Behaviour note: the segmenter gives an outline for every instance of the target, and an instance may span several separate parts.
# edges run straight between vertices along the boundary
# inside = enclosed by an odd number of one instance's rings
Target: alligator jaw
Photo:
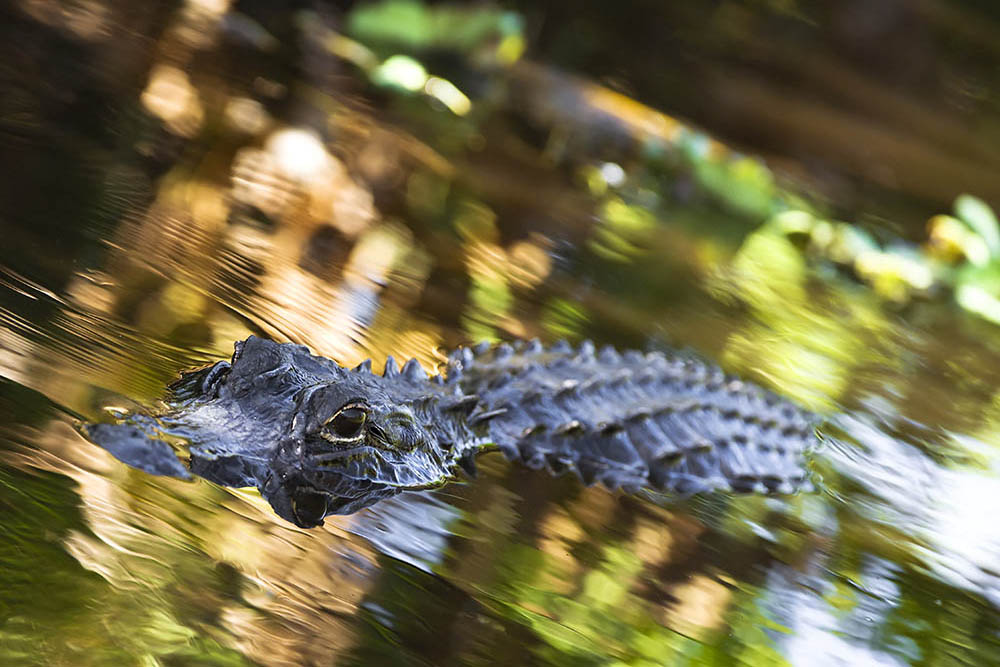
[[[282,471],[272,469],[260,485],[259,490],[278,515],[302,528],[310,528],[323,525],[325,517],[334,514],[350,514],[369,506],[385,498],[398,493],[403,489],[375,484],[356,489],[350,495],[342,495],[318,488],[306,480],[299,471]],[[330,484],[329,488],[342,485]]]
[[[268,473],[258,483],[258,489],[277,514],[304,529],[322,525],[324,517],[334,514],[350,514],[409,488],[388,482],[377,471],[382,468],[391,469],[406,465],[403,461],[389,466],[378,457],[379,451],[371,447],[361,447],[327,453],[306,455],[301,439],[291,438],[277,446],[267,466]]]

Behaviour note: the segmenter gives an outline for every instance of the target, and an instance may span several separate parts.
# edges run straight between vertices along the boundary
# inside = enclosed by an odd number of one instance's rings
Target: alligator
[[[817,417],[785,399],[686,354],[598,349],[590,342],[544,346],[538,340],[461,347],[449,354],[439,373],[430,377],[415,358],[401,366],[390,356],[381,375],[373,372],[370,359],[350,370],[299,345],[252,337],[236,343],[232,359],[181,375],[160,409],[119,414],[113,422],[79,424],[82,434],[123,462],[150,473],[190,479],[191,473],[226,487],[256,487],[279,516],[304,528],[321,525],[327,515],[352,513],[402,491],[440,487],[463,470],[474,477],[476,456],[497,449],[509,459],[559,475],[573,470],[586,485],[597,483],[628,492],[646,490],[684,496],[704,492],[790,494],[810,487],[806,455],[818,442]]]

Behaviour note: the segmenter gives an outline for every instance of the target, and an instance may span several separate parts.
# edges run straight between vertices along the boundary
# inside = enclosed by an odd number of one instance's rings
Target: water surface
[[[33,3],[19,4],[8,51],[24,55],[43,43],[53,57],[43,70],[12,71],[3,121],[6,188],[0,275],[0,663],[41,665],[566,664],[940,665],[1000,663],[1000,480],[998,476],[1000,343],[995,326],[964,314],[945,298],[890,304],[866,284],[815,265],[796,243],[759,225],[796,202],[781,176],[666,115],[541,63],[504,61],[508,13],[488,14],[502,37],[456,59],[430,51],[420,92],[378,82],[401,70],[365,68],[365,58],[390,59],[344,36],[349,19],[305,12],[287,17],[193,2],[141,15],[108,5],[46,13]],[[628,496],[512,465],[493,453],[482,458],[479,478],[397,498],[307,532],[277,518],[256,492],[156,477],[128,468],[79,436],[75,422],[158,400],[178,372],[231,355],[233,342],[252,333],[300,343],[349,367],[366,358],[415,357],[432,369],[455,344],[533,336],[647,349],[679,348],[710,359],[828,416],[814,466],[816,491],[785,498]],[[445,84],[467,92],[468,110]],[[486,51],[505,66],[481,66]]]

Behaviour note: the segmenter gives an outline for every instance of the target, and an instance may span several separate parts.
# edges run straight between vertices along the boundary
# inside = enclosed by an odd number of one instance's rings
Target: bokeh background
[[[13,665],[581,664],[586,665],[1000,665],[1000,227],[1000,6],[973,0],[716,0],[709,2],[348,2],[12,0],[0,13],[0,663]],[[76,434],[75,422],[157,401],[179,371],[231,355],[233,341],[252,333],[305,344],[345,365],[411,356],[432,370],[456,344],[537,336],[697,354],[825,415],[824,446],[813,462],[817,491],[786,498],[625,496],[484,456],[480,478],[398,498],[307,532],[277,519],[255,492],[156,478],[126,467]]]

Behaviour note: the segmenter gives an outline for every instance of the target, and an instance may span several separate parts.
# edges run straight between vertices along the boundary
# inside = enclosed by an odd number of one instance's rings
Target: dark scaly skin
[[[717,490],[789,494],[808,485],[804,455],[815,443],[815,417],[775,395],[699,361],[655,353],[596,351],[588,342],[575,349],[563,342],[545,349],[538,341],[459,349],[452,353],[442,374],[429,378],[414,359],[400,369],[390,357],[382,376],[372,373],[369,361],[350,371],[297,345],[276,343],[252,336],[237,344],[233,359],[186,375],[173,386],[167,410],[157,415],[133,413],[113,424],[83,424],[83,433],[123,461],[151,473],[188,477],[190,472],[226,486],[256,486],[280,516],[303,527],[319,526],[326,515],[351,513],[401,491],[438,487],[453,478],[459,468],[473,473],[475,455],[496,448],[508,458],[557,473],[573,470],[585,481],[632,492],[644,488],[681,494]],[[187,447],[187,467],[175,455],[175,447]]]

